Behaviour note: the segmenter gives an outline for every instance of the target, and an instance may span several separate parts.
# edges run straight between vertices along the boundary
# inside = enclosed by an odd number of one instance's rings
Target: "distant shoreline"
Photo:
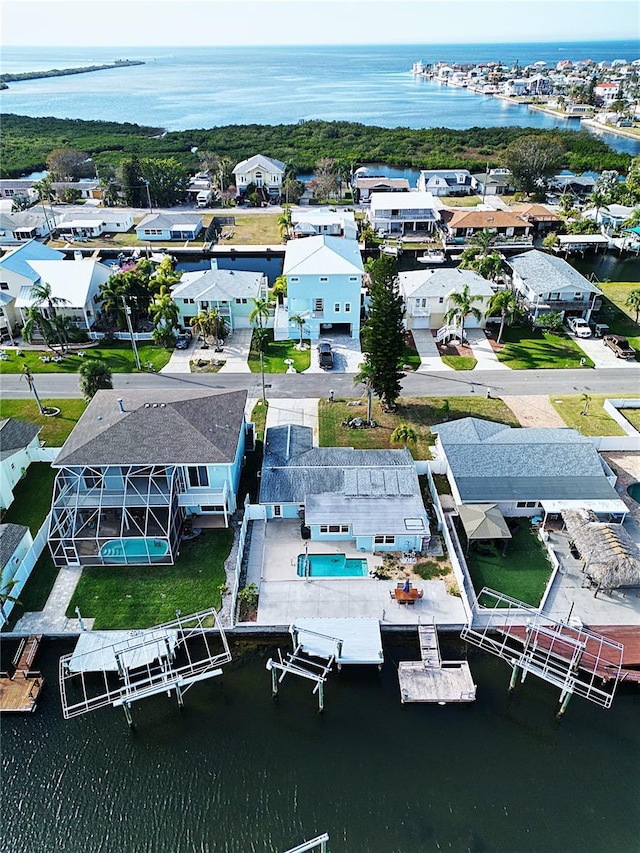
[[[16,73],[6,73],[0,74],[0,83],[5,84],[2,88],[7,88],[6,84],[10,82],[19,82],[27,80],[40,79],[88,73],[99,71],[141,65],[146,63],[140,60],[117,60],[112,63],[80,67],[61,69],[53,69],[45,71],[36,71]]]

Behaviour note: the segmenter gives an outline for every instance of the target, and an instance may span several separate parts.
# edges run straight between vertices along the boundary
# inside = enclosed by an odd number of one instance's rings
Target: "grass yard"
[[[496,353],[498,360],[514,370],[541,369],[569,369],[595,366],[592,362],[573,340],[563,335],[554,334],[537,329],[518,327],[509,327],[504,329],[503,336],[504,347]],[[585,359],[585,364],[581,366],[581,359]]]
[[[275,342],[273,338],[273,331],[269,329],[269,336],[267,346],[263,355],[265,373],[286,373],[288,367],[284,359],[292,359],[293,365],[297,372],[301,372],[309,368],[310,364],[311,352],[309,348],[302,351],[296,349],[297,339]],[[255,335],[252,339],[248,362],[251,372],[260,373],[260,355],[255,345]]]
[[[263,441],[268,410],[268,401],[263,401],[259,400],[254,406],[251,415],[251,419],[255,425],[255,441]]]
[[[477,359],[472,356],[450,355],[443,355],[441,358],[442,362],[455,370],[473,370],[477,364]]]
[[[527,519],[522,519],[516,531],[512,531],[513,537],[508,543],[506,556],[502,557],[502,546],[500,542],[486,541],[472,546],[466,560],[476,594],[485,586],[535,607],[539,604],[552,572],[552,565],[548,559],[546,550],[536,535],[532,533]],[[458,532],[465,549],[467,539],[459,527]],[[483,553],[478,552],[479,547]]]
[[[85,618],[95,618],[94,629],[122,629],[145,628],[175,619],[175,610],[180,609],[185,616],[210,607],[220,607],[221,589],[225,582],[224,561],[229,555],[234,533],[229,529],[205,530],[197,539],[181,543],[180,555],[174,566],[98,566],[85,568],[68,608],[67,616],[74,617],[76,606]]]
[[[34,400],[21,399],[9,400],[3,398],[0,402],[0,417],[5,418],[12,417],[42,426],[42,430],[39,435],[40,440],[45,442],[49,447],[60,447],[72,431],[87,405],[86,401],[82,399],[50,399],[42,400],[43,406],[60,408],[60,414],[54,417],[47,417],[40,414],[37,404]]]
[[[223,234],[232,234],[231,238],[226,238],[221,241],[221,245],[247,244],[260,245],[281,245],[281,238],[277,221],[279,214],[273,213],[266,213],[246,212],[237,209],[223,210],[223,215],[235,216],[235,226],[225,226]]]
[[[631,409],[621,409],[620,412],[625,418],[636,430],[640,431],[640,409],[633,408]]]
[[[401,358],[401,364],[406,365],[415,371],[420,367],[421,361],[420,356],[415,348],[407,345],[405,345]]]
[[[625,306],[625,301],[630,292],[640,286],[637,282],[598,282],[598,286],[603,292],[602,308],[599,313],[599,317],[610,326],[611,332],[627,337],[630,343],[637,351],[636,360],[640,360],[640,324],[635,322],[635,311]]]
[[[15,350],[7,349],[8,359],[0,361],[0,373],[22,373],[24,366],[28,366],[33,373],[76,373],[84,360],[75,353],[66,354],[60,363],[53,362],[43,363],[39,358],[44,355],[51,357],[51,351],[46,349],[38,350],[22,350],[22,355],[18,356]],[[133,373],[137,370],[133,351],[130,343],[125,341],[115,341],[107,345],[92,346],[87,344],[85,350],[87,357],[105,361],[112,373]],[[144,369],[149,362],[156,372],[167,364],[171,356],[171,350],[158,347],[151,343],[138,343],[138,353]]]
[[[625,434],[621,427],[604,411],[603,404],[609,395],[592,395],[589,404],[586,415],[581,414],[585,404],[580,395],[574,395],[568,396],[558,395],[550,397],[551,404],[569,427],[577,430],[585,435],[596,436],[609,435],[616,436]]]
[[[483,397],[461,397],[457,398],[399,398],[396,412],[390,413],[383,412],[378,401],[373,401],[372,416],[379,426],[373,429],[352,429],[341,425],[350,417],[366,418],[366,400],[362,399],[358,407],[349,407],[346,399],[338,399],[333,404],[321,398],[319,405],[319,442],[321,446],[345,446],[360,449],[384,449],[396,447],[390,444],[390,435],[400,423],[408,423],[414,428],[418,436],[417,444],[408,446],[415,459],[431,459],[430,447],[436,440],[429,426],[445,421],[473,416],[518,427],[519,423],[511,411],[502,401]]]
[[[50,509],[55,471],[47,463],[32,463],[27,470],[26,475],[17,484],[14,490],[14,501],[2,517],[2,523],[13,523],[27,525],[34,537],[44,521]]]
[[[38,612],[43,610],[60,570],[54,565],[49,549],[46,545],[22,591],[19,596],[19,604],[16,604],[11,614],[11,623],[13,624],[26,612]]]

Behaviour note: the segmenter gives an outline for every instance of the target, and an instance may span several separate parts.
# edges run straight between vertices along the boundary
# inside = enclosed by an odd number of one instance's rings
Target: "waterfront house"
[[[35,240],[30,241],[7,252],[0,260],[0,293],[2,297],[2,309],[7,322],[13,328],[20,318],[15,302],[24,287],[30,289],[32,285],[40,280],[40,276],[29,263],[30,261],[51,260],[64,261],[64,254],[45,245]]]
[[[366,214],[372,228],[381,234],[394,236],[425,235],[432,235],[440,218],[441,202],[429,192],[408,192],[388,193],[373,193],[370,198],[370,206]]]
[[[37,190],[33,188],[37,182],[31,179],[0,179],[0,198],[5,199],[10,199],[19,198],[27,200],[29,202],[36,202],[39,197]]]
[[[66,201],[69,193],[73,193],[79,199],[87,199],[102,200],[102,191],[99,179],[83,179],[78,181],[56,181],[52,182],[51,187],[55,193],[59,201]]]
[[[237,191],[240,196],[246,195],[248,186],[255,186],[257,192],[266,200],[279,201],[286,167],[284,163],[264,155],[258,154],[240,162],[233,168],[233,174],[235,178]]]
[[[203,221],[201,216],[196,213],[183,214],[170,212],[159,214],[148,214],[135,228],[138,240],[149,241],[170,241],[179,240],[184,241],[196,239],[203,229]]]
[[[471,175],[471,185],[473,192],[484,197],[491,195],[504,195],[513,192],[514,188],[512,181],[512,174],[508,169],[496,168],[489,171]]]
[[[235,509],[248,427],[244,416],[247,391],[219,392],[195,390],[99,391],[88,406],[52,465],[57,471],[52,502],[49,543],[55,566],[78,565],[174,563],[179,550],[185,519],[192,518],[199,527],[226,527]]]
[[[622,520],[628,510],[614,488],[616,477],[599,455],[591,439],[570,428],[516,428],[472,417],[433,425],[431,429],[437,436],[434,451],[435,459],[443,461],[456,505],[494,503],[505,517],[536,516],[546,513],[556,514],[568,509],[590,508],[603,520]]]
[[[500,210],[457,210],[444,214],[445,225],[443,243],[444,247],[458,246],[464,247],[470,244],[477,233],[487,230],[496,236],[494,244],[496,248],[526,247],[533,245],[533,239],[531,234],[532,225],[513,213]]]
[[[286,246],[283,273],[287,281],[287,291],[286,328],[281,328],[276,318],[276,332],[280,331],[280,337],[298,338],[300,328],[289,319],[296,314],[305,318],[304,335],[315,339],[323,332],[342,333],[358,339],[360,330],[360,315],[362,280],[364,269],[358,243],[354,240],[330,236],[313,236],[300,240],[289,241]]]
[[[633,207],[613,203],[606,206],[584,210],[582,214],[584,218],[590,219],[602,226],[608,231],[614,231],[619,229],[622,223],[630,219],[638,207]]]
[[[267,429],[260,485],[259,502],[265,509],[266,519],[298,519],[311,541],[349,543],[361,552],[422,550],[427,547],[430,537],[429,524],[413,459],[408,450],[361,450],[339,447],[314,447],[312,427],[294,425],[287,425]]]
[[[317,235],[338,236],[353,240],[357,239],[358,231],[353,211],[323,210],[306,209],[293,211],[291,216],[293,225],[292,232],[294,237],[305,237]]]
[[[570,173],[568,174],[558,174],[548,179],[547,183],[547,187],[549,191],[559,194],[568,193],[577,198],[583,198],[592,193],[595,186],[596,179],[592,176],[588,175],[582,175],[578,176]]]
[[[608,81],[596,84],[594,88],[594,96],[605,106],[606,106],[618,99],[620,90],[619,83]]]
[[[125,233],[133,228],[133,216],[129,213],[122,210],[114,209],[91,208],[87,210],[76,210],[72,213],[63,214],[56,229],[62,234],[67,234],[70,238],[85,237],[95,237],[115,233]]]
[[[12,583],[21,563],[33,543],[31,531],[26,525],[11,523],[2,523],[0,527],[0,591],[6,591],[11,595]],[[0,623],[4,624],[5,619],[4,606],[0,612]]]
[[[540,234],[547,233],[557,228],[563,223],[563,219],[544,205],[540,204],[524,204],[513,208],[513,212],[532,225],[534,232]]]
[[[355,203],[365,203],[369,201],[372,193],[385,193],[408,192],[410,188],[409,181],[404,178],[387,178],[382,176],[378,177],[366,175],[356,175],[352,183]]]
[[[428,192],[435,196],[452,196],[467,195],[473,193],[471,173],[465,169],[452,169],[450,170],[421,170],[417,183],[417,191],[422,192]]]
[[[8,213],[0,213],[0,244],[9,244],[27,242],[33,239],[46,239],[55,227],[57,216],[39,207],[23,211],[16,211]]]
[[[108,267],[100,262],[87,259],[77,259],[66,261],[50,260],[30,261],[29,265],[37,275],[36,281],[49,284],[52,298],[61,301],[56,306],[56,315],[69,317],[78,328],[88,331],[93,325],[101,304],[100,288],[110,277],[112,273]],[[15,306],[20,312],[23,324],[26,319],[26,310],[35,303],[31,292],[33,284],[22,286],[16,300]],[[48,310],[44,305],[41,310],[46,314]]]
[[[519,303],[527,312],[531,320],[535,323],[539,316],[551,312],[560,312],[565,317],[583,317],[588,323],[592,314],[600,309],[602,292],[563,259],[539,250],[535,249],[524,253],[518,254],[508,259],[507,263],[511,270],[511,285],[516,293]]]
[[[240,269],[220,270],[213,260],[209,270],[184,273],[178,283],[171,288],[172,296],[178,308],[180,325],[187,327],[198,314],[215,308],[224,321],[229,331],[240,328],[251,328],[249,316],[255,306],[254,300],[262,299],[266,301],[268,294],[268,278],[263,273],[246,271]]]
[[[479,320],[470,315],[465,320],[465,328],[480,327],[484,325],[487,312],[494,290],[490,282],[471,270],[465,270],[457,268],[424,269],[404,272],[400,272],[398,278],[400,290],[405,303],[405,323],[407,329],[440,329],[445,323],[444,316],[452,306],[451,299],[452,294],[461,292],[467,286],[471,297],[481,297],[474,305],[482,314]]]
[[[42,427],[13,418],[0,419],[0,507],[3,511],[8,509],[14,499],[13,490],[18,482],[23,478],[34,457],[34,453],[41,447],[38,437]]]

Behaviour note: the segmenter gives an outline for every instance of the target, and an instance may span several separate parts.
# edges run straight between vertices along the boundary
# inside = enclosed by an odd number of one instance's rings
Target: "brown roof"
[[[515,211],[518,215],[530,220],[554,222],[563,220],[556,214],[543,205],[539,204],[526,204],[518,207]]]
[[[356,186],[361,189],[373,189],[379,187],[387,187],[397,189],[409,189],[409,182],[406,178],[364,177],[358,177],[356,180]]]
[[[457,210],[453,214],[449,223],[449,228],[473,228],[480,229],[487,228],[524,227],[529,224],[514,213],[503,211],[497,211]]]

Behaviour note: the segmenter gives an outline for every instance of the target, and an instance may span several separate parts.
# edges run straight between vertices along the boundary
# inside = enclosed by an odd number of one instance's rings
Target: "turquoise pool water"
[[[628,493],[636,502],[640,503],[640,482],[636,482],[630,485],[629,485],[627,489]]]
[[[346,554],[311,554],[307,555],[299,555],[298,560],[297,574],[302,577],[306,576],[315,577],[363,577],[368,575],[368,565],[366,559],[356,558],[346,558]]]
[[[159,539],[138,537],[118,540],[110,540],[100,547],[100,555],[106,563],[119,564],[134,564],[158,561],[168,554],[168,543]]]

